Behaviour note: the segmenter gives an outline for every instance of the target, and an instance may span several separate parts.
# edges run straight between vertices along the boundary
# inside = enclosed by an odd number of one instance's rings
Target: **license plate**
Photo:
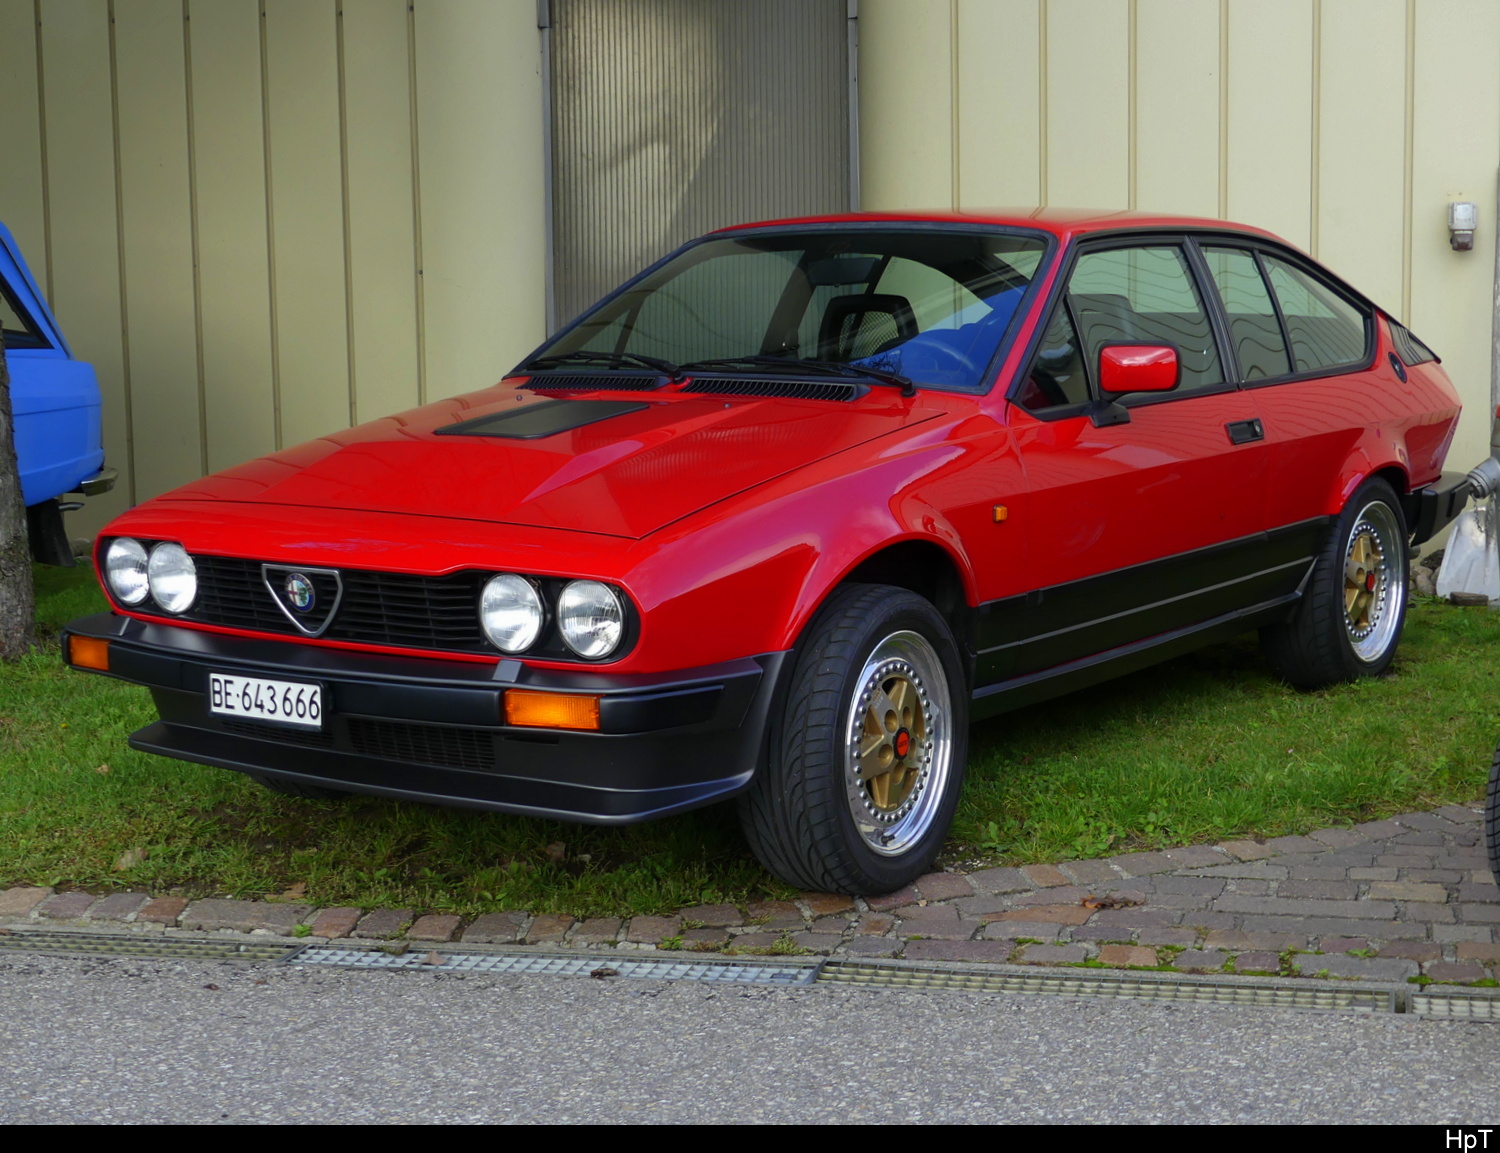
[[[257,720],[306,729],[322,730],[323,705],[320,685],[226,675],[209,672],[210,711],[215,714]]]

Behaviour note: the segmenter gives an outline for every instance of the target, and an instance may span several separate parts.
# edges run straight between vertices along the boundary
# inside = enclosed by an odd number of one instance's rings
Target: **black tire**
[[[1289,683],[1302,688],[1315,688],[1383,673],[1394,657],[1401,637],[1408,598],[1408,533],[1400,502],[1390,485],[1378,478],[1367,481],[1351,497],[1323,547],[1300,602],[1288,620],[1261,630],[1262,650],[1274,670]]]
[[[1498,746],[1491,765],[1484,816],[1484,831],[1490,869],[1498,885],[1500,885],[1500,748]]]
[[[944,619],[928,601],[908,591],[890,586],[851,584],[837,588],[807,628],[796,655],[782,710],[770,726],[768,762],[739,802],[742,827],[755,854],[768,871],[806,890],[871,895],[894,891],[928,871],[941,848],[953,818],[961,786],[967,743],[967,686],[957,646]]]
[[[284,796],[302,799],[328,800],[344,798],[350,795],[346,790],[342,790],[302,783],[286,778],[271,775],[247,774],[250,779],[269,791]]]

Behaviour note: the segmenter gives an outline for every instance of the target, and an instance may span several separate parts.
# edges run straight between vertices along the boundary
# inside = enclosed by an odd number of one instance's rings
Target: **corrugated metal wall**
[[[684,241],[717,227],[744,221],[848,210],[850,194],[846,0],[740,0],[730,5],[692,0],[552,0],[551,68],[555,285],[558,321],[565,323],[605,292]]]
[[[93,531],[109,512],[216,469],[353,423],[491,383],[543,335],[545,243],[540,51],[532,0],[18,0],[0,0],[0,203],[77,353],[96,364],[104,392],[107,455],[124,477],[120,491],[75,515],[73,532]]]
[[[1055,205],[1141,208],[1235,219],[1269,228],[1323,260],[1407,322],[1439,352],[1465,399],[1466,413],[1449,463],[1465,469],[1487,452],[1496,175],[1500,167],[1500,5],[1490,0],[861,0],[861,163],[865,207]],[[1450,199],[1478,202],[1481,224],[1475,251],[1459,254],[1449,249],[1445,209]]]

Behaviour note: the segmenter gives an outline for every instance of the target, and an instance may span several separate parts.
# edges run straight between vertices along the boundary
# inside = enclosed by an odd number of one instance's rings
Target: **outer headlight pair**
[[[175,614],[183,613],[194,603],[197,591],[196,568],[189,554],[178,544],[171,542],[158,543],[148,552],[140,542],[130,538],[118,538],[109,545],[104,562],[105,577],[116,598],[124,605],[140,605],[149,596],[165,611]]]
[[[620,595],[609,586],[593,580],[575,580],[564,586],[558,598],[556,610],[561,637],[572,652],[588,660],[606,657],[618,647],[624,635],[625,611]],[[540,591],[532,581],[515,574],[500,574],[487,581],[480,600],[480,621],[487,636],[502,652],[521,653],[535,644],[545,624],[546,614]]]

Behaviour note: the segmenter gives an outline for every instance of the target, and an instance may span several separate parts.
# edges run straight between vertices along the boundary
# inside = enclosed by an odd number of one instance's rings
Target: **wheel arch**
[[[963,653],[973,650],[974,614],[964,573],[948,550],[932,540],[908,539],[885,545],[858,562],[824,593],[823,600],[837,587],[851,583],[883,584],[903,588],[924,598],[936,608],[948,624]]]

